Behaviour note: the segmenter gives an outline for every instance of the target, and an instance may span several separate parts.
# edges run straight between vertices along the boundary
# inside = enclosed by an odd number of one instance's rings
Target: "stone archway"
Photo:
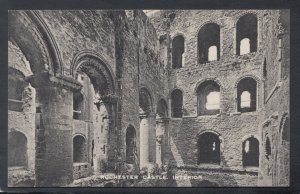
[[[114,134],[117,114],[116,113],[117,98],[115,95],[115,82],[113,73],[109,66],[103,61],[101,57],[91,51],[83,51],[76,55],[73,60],[70,74],[76,78],[83,86],[82,90],[88,93],[84,103],[86,108],[83,110],[88,127],[90,138],[88,140],[88,159],[93,167],[95,173],[101,172],[114,171],[117,158],[116,150],[118,150],[118,145],[110,142],[117,142],[118,135]]]

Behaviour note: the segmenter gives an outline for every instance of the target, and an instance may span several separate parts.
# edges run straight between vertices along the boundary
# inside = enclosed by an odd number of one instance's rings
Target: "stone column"
[[[164,164],[166,156],[166,147],[168,144],[168,123],[169,119],[167,118],[160,118],[156,119],[156,162],[160,168],[163,164]]]
[[[55,77],[47,72],[42,72],[42,73],[28,77],[28,80],[36,90],[38,106],[37,111],[38,116],[36,123],[36,159],[35,174],[36,176],[35,187],[47,187],[64,186],[73,182],[73,151],[72,132],[73,110],[73,90],[79,90],[82,86],[75,80],[61,76]]]
[[[117,115],[116,112],[116,108],[118,100],[118,97],[112,94],[108,94],[110,95],[101,96],[100,100],[105,106],[108,112],[108,128],[106,152],[107,158],[107,172],[115,172],[117,167],[118,158],[120,154],[119,148],[120,144],[119,145],[120,139],[120,134],[121,130],[118,130],[116,126]]]
[[[141,114],[140,117],[140,169],[144,168],[142,167],[147,167],[147,166],[149,162],[149,118],[147,114]]]

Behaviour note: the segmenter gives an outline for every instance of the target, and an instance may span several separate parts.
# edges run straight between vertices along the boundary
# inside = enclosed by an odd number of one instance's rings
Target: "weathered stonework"
[[[163,171],[170,167],[178,174],[201,175],[204,180],[161,182],[164,186],[202,186],[209,183],[215,186],[289,186],[289,138],[283,137],[283,133],[289,132],[289,63],[289,13],[285,10],[162,10],[148,16],[141,10],[78,10],[76,11],[9,11],[9,67],[23,74],[21,81],[28,84],[21,100],[12,98],[14,103],[21,103],[23,108],[21,112],[9,110],[8,117],[9,132],[16,130],[24,134],[27,140],[27,164],[24,168],[29,172],[35,171],[35,186],[90,185],[104,183],[98,180],[97,175],[104,173],[140,173],[144,167],[154,170],[157,166]],[[220,37],[219,60],[199,63],[198,34],[203,26],[214,23],[220,27]],[[252,14],[257,20],[257,46],[256,51],[237,56],[237,21],[246,14]],[[199,112],[198,87],[207,81],[213,81],[218,85],[220,94],[220,111],[216,114],[202,116]],[[199,137],[206,132],[213,134],[218,138],[220,149],[220,164],[203,164],[198,161]],[[240,81],[246,78],[252,79],[256,83],[255,110],[251,112],[240,112],[238,105],[238,89]],[[255,167],[243,166],[243,144],[249,137],[255,137],[259,143],[259,165]],[[184,51],[181,68],[172,68],[172,51],[176,46],[171,43],[178,34],[184,38]],[[171,105],[172,93],[176,88],[182,92],[182,118],[174,118]],[[75,143],[74,138],[78,135],[83,138],[84,161],[74,162]],[[134,129],[134,138],[129,151],[126,143],[128,139],[127,132],[129,128]],[[271,156],[266,160],[266,137],[270,140]],[[82,105],[75,101],[75,94],[81,94],[83,98]],[[133,163],[127,163],[126,154],[130,151]],[[16,83],[12,83],[12,87],[19,87]],[[74,114],[81,115],[75,119]]]

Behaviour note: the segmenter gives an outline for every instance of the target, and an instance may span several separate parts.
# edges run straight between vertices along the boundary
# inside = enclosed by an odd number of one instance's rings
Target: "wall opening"
[[[84,137],[80,135],[76,135],[73,139],[73,162],[76,163],[81,163],[86,162],[87,156],[86,141]]]
[[[205,63],[209,61],[219,60],[220,58],[220,26],[214,23],[211,23],[204,25],[200,30],[198,34],[198,45],[199,63]]]
[[[8,89],[9,87],[8,94],[8,109],[12,111],[22,112],[23,110],[23,105],[24,103],[22,99],[22,96],[25,89],[29,84],[23,80],[25,80],[25,77],[22,72],[12,68],[8,68]]]
[[[269,137],[267,137],[265,145],[265,156],[267,160],[269,160],[271,155],[271,145]]]
[[[83,94],[79,91],[73,93],[73,119],[80,120],[84,120],[83,116],[84,114],[84,98]]]
[[[241,55],[246,54],[250,52],[256,52],[257,50],[257,19],[256,15],[252,14],[247,14],[238,19],[237,26],[236,25],[237,30],[236,45],[236,51],[237,55]]]
[[[251,112],[256,111],[257,97],[257,83],[255,79],[248,77],[239,81],[238,85],[237,86],[237,111],[240,112]]]
[[[243,160],[243,166],[246,167],[248,166],[253,167],[258,167],[259,165],[259,142],[256,138],[252,137],[250,137],[243,142],[242,147],[243,157],[242,162]]]
[[[22,133],[17,131],[13,131],[8,133],[8,166],[11,167],[23,167],[27,168],[28,163],[27,146],[27,140],[26,136]]]
[[[198,109],[198,115],[212,115],[220,113],[220,87],[215,81],[209,80],[210,81],[206,81],[200,84],[197,89]]]
[[[215,164],[220,164],[220,141],[219,136],[211,132],[207,132],[202,134],[198,137],[198,164],[204,163]]]
[[[263,68],[263,77],[266,78],[267,76],[267,64],[266,59],[264,59]]]
[[[171,105],[172,117],[175,118],[181,118],[183,115],[183,96],[182,92],[178,89],[176,89],[172,91],[171,96]]]
[[[136,162],[137,155],[136,142],[136,136],[135,129],[131,126],[130,125],[127,129],[126,134],[126,163],[131,164],[135,164]]]
[[[185,65],[183,64],[184,56],[184,37],[181,35],[177,35],[179,36],[174,37],[172,41],[172,65],[173,69],[180,68]]]

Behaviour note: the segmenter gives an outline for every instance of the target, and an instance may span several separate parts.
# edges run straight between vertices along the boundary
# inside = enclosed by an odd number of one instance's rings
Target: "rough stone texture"
[[[176,88],[183,91],[183,118],[171,118],[165,132],[166,146],[162,165],[174,165],[183,170],[177,173],[200,174],[206,180],[216,183],[220,186],[244,186],[269,185],[284,186],[289,184],[289,153],[288,144],[277,142],[282,139],[280,132],[285,118],[289,116],[289,35],[289,21],[287,12],[276,10],[166,10],[157,12],[148,17],[140,10],[113,11],[93,10],[77,11],[40,11],[36,12],[44,23],[37,23],[24,10],[10,16],[20,27],[11,25],[9,48],[9,66],[22,72],[26,76],[32,74],[30,68],[47,70],[44,66],[56,64],[36,64],[33,56],[54,57],[52,49],[61,57],[63,69],[62,75],[67,83],[59,83],[45,89],[39,88],[32,95],[32,108],[27,112],[17,112],[9,111],[9,130],[14,129],[19,130],[25,134],[28,140],[29,168],[34,169],[35,158],[36,186],[58,186],[70,184],[75,179],[92,175],[104,171],[102,167],[106,166],[105,170],[118,173],[125,166],[126,152],[126,131],[129,126],[133,126],[136,133],[137,159],[134,168],[139,170],[141,148],[140,135],[140,106],[139,97],[141,89],[149,92],[149,146],[145,147],[149,153],[149,162],[152,166],[156,161],[157,138],[156,125],[159,99],[168,102],[168,119],[171,114],[170,92]],[[95,93],[90,82],[81,82],[71,75],[71,70],[78,64],[74,64],[78,54],[96,53],[106,70],[101,69],[99,74],[111,74],[113,89],[109,96],[100,96],[101,109],[96,111],[94,101]],[[248,13],[254,13],[258,19],[258,46],[256,52],[240,56],[236,56],[236,23],[240,17]],[[220,60],[202,64],[198,63],[197,35],[202,26],[212,21],[220,26]],[[220,114],[207,116],[198,116],[196,88],[205,80],[215,80],[220,86]],[[221,142],[221,165],[197,165],[197,136],[204,131],[213,131],[219,135]],[[241,113],[237,112],[237,82],[246,77],[253,77],[257,82],[257,108],[255,112]],[[260,141],[260,161],[259,168],[244,168],[242,164],[242,142],[252,135]],[[77,134],[81,134],[87,139],[88,161],[82,165],[78,164],[73,165],[72,137]],[[73,120],[72,93],[78,89],[75,84],[81,84],[87,98],[85,104],[87,111],[83,120]],[[183,35],[185,47],[183,68],[172,69],[172,39],[178,34]],[[42,106],[43,120],[46,130],[35,130],[35,106]],[[41,41],[28,50],[23,41],[13,41],[21,36],[21,30],[25,30],[24,39],[28,36],[28,41]],[[271,141],[272,158],[265,162],[265,139],[267,135]],[[88,183],[75,182],[74,185],[88,186],[103,183],[90,181],[86,178]],[[57,46],[53,48],[44,36],[49,36],[40,29],[45,29]],[[278,58],[278,38],[282,38],[282,56]],[[266,58],[267,77],[263,76],[263,65]],[[192,187],[201,183],[195,181],[190,181]],[[106,145],[107,152],[103,153],[103,145]],[[33,103],[35,94],[37,97],[37,104]]]

